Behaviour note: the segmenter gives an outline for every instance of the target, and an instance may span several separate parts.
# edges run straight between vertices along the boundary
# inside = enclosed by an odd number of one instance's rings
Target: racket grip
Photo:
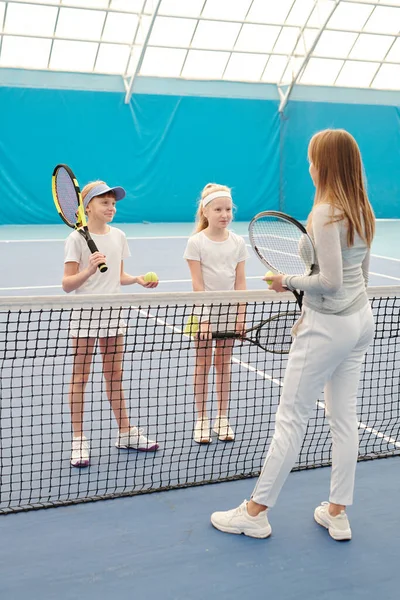
[[[99,251],[96,245],[92,239],[88,239],[87,242],[89,248],[92,254]],[[98,267],[99,271],[103,273],[107,271],[108,269],[107,265],[105,263],[101,263]]]
[[[241,334],[235,331],[227,331],[225,332],[213,332],[212,335],[212,339],[238,339],[244,336],[241,335]]]

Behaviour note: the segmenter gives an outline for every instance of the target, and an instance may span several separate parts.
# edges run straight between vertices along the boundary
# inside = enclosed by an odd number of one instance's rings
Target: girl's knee
[[[111,364],[109,365],[105,364],[103,370],[103,374],[106,380],[106,381],[111,382],[122,381],[123,376],[122,369],[118,366],[113,365]]]
[[[76,372],[78,373],[73,373],[71,381],[71,385],[74,386],[84,386],[87,384],[89,377],[89,373],[88,373]]]

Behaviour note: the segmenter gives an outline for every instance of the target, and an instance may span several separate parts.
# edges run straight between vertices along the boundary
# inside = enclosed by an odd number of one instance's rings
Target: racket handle
[[[225,332],[213,332],[212,335],[212,339],[238,339],[244,336],[241,334],[235,331],[227,331]]]
[[[96,245],[92,239],[88,239],[87,242],[89,248],[92,254],[99,251]],[[107,271],[108,269],[107,265],[105,263],[101,263],[98,267],[99,271],[103,273]]]

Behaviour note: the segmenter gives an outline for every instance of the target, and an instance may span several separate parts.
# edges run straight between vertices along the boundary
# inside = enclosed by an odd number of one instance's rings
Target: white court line
[[[4,287],[0,287],[0,292],[11,291],[38,290],[51,289],[60,289],[63,287],[60,285],[42,285],[40,286],[22,286]],[[165,280],[161,279],[160,284],[191,283],[192,279],[181,279]],[[370,274],[378,277],[385,278],[393,280],[400,281],[400,278],[392,276],[376,273],[371,271]],[[262,274],[257,276],[247,276],[245,280],[263,280]]]
[[[231,361],[241,366],[251,372],[255,373],[261,377],[270,381],[283,388],[283,384],[282,380],[276,379],[264,372],[232,356]],[[358,427],[369,433],[371,433],[377,437],[384,440],[388,443],[395,446],[396,448],[400,448],[400,442],[393,438],[387,436],[380,431],[366,425],[366,424],[358,420]],[[185,334],[184,334],[182,330],[153,315],[149,312],[137,307],[131,307],[141,313],[147,318],[156,321],[175,332],[182,334],[186,339],[191,337]],[[325,412],[325,404],[317,400],[316,406],[323,409]]]
[[[371,255],[372,257],[381,259],[393,261],[398,262],[400,262],[400,258],[389,257],[380,255],[372,254]]]
[[[290,241],[294,242],[299,243],[299,238],[292,238],[287,236],[275,234],[268,234],[267,237],[281,240]],[[249,237],[247,234],[245,237]],[[257,235],[254,237],[258,237]]]
[[[161,284],[168,283],[184,283],[188,282],[191,283],[192,281],[190,278],[188,279],[179,279],[167,280],[161,279],[160,282]],[[263,275],[260,275],[256,276],[246,276],[246,280],[261,280],[263,279]]]
[[[358,426],[360,429],[364,429],[366,432],[374,434],[375,436],[385,440],[387,442],[393,445],[398,448],[400,448],[400,442],[397,442],[397,440],[393,438],[386,436],[381,432],[380,431],[375,429],[368,426],[362,422],[358,422]],[[317,406],[325,410],[325,404],[319,401],[317,401]]]
[[[65,238],[44,238],[42,239],[18,239],[4,240],[0,239],[0,244],[19,243],[44,243],[65,242]],[[127,240],[131,241],[138,240],[149,240],[188,239],[191,235],[182,235],[178,236],[127,236]],[[397,258],[374,254],[370,255],[375,258],[393,261],[400,262],[400,258]],[[237,234],[243,237],[249,237],[249,234]],[[246,246],[251,247],[251,244],[246,244]],[[290,238],[281,238],[284,239],[292,239]],[[275,236],[279,238],[282,236]],[[292,241],[298,241],[293,239]]]
[[[381,277],[397,281],[400,281],[400,278],[392,276],[374,272],[369,272],[370,275],[375,275],[373,276]],[[287,256],[291,256],[297,258],[298,258],[298,255],[296,254],[289,253],[271,249],[268,248],[266,249],[273,253],[279,254],[283,254]],[[250,244],[246,244],[246,246],[251,247],[251,245]],[[266,248],[261,248],[265,251]],[[395,260],[399,260],[397,259],[392,259]],[[385,257],[380,257],[383,258]]]
[[[371,257],[397,262],[400,262],[400,258],[397,258],[380,255],[375,254],[371,254]],[[242,237],[249,237],[249,235],[247,234],[242,234]],[[252,247],[251,244],[246,244],[246,246],[251,247]],[[287,239],[291,239],[289,238],[284,238]],[[293,240],[291,241],[295,241],[297,240]]]
[[[263,250],[266,250],[274,254],[281,254],[285,256],[289,256],[293,257],[297,259],[299,258],[299,255],[294,253],[289,253],[285,251],[282,251],[275,249],[268,248],[260,246],[259,248]],[[251,247],[251,245],[250,244],[246,244],[247,247]]]
[[[400,281],[400,278],[398,277],[391,276],[373,272],[369,272],[369,275],[372,275],[389,279],[393,280]]]
[[[38,289],[58,289],[63,287],[60,285],[44,285],[42,286],[29,286],[9,287],[0,287],[0,291],[7,291],[28,290],[33,289],[31,290]]]
[[[134,309],[145,316],[147,318],[155,321],[161,324],[174,332],[182,334],[186,339],[192,337],[186,334],[180,329],[172,325],[168,324],[168,322],[153,315],[149,312],[134,306],[132,307]],[[284,384],[279,380],[275,379],[263,371],[259,370],[244,362],[232,356],[231,361],[236,363],[248,370],[256,373],[260,376],[264,378],[269,380],[277,385],[281,386]],[[213,348],[213,352],[215,351]]]
[[[0,238],[0,243],[8,244],[9,243],[45,243],[52,242],[50,243],[59,242],[65,242],[66,237],[64,238],[55,238],[33,239],[1,240]],[[127,236],[126,240],[152,240],[175,239],[189,239],[190,235],[184,236]]]
[[[24,290],[47,289],[60,289],[63,287],[60,285],[43,285],[41,286],[27,286],[5,287],[0,287],[0,291],[14,291]],[[193,281],[189,278],[190,279],[179,279],[167,280],[161,279],[160,282],[162,284],[187,283],[191,283]],[[247,276],[245,280],[262,280],[262,275],[257,276]]]

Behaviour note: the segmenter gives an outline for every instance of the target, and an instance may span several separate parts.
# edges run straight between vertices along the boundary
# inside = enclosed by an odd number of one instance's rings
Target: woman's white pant
[[[269,507],[273,506],[287,477],[295,463],[301,448],[310,414],[322,390],[324,389],[325,409],[330,426],[332,441],[332,464],[330,502],[349,506],[353,501],[354,482],[358,451],[357,394],[362,364],[367,350],[373,338],[374,326],[372,313],[369,303],[355,314],[344,316],[322,314],[306,308],[293,343],[287,364],[273,438],[252,498],[255,502]]]

